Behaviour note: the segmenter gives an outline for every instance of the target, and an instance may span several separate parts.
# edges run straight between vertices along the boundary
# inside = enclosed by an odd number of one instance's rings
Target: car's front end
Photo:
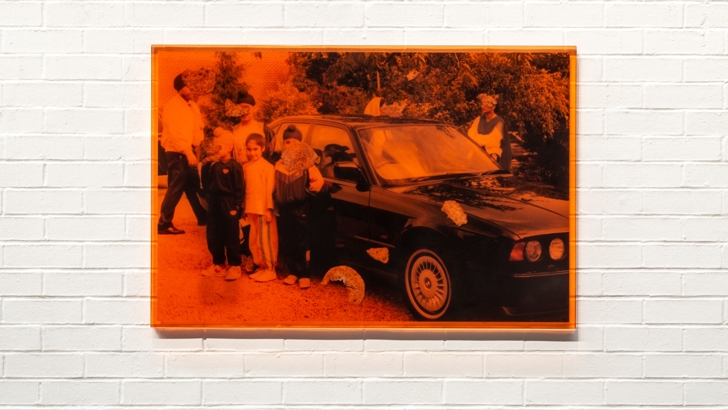
[[[509,312],[523,312],[567,310],[569,298],[569,245],[568,202],[563,194],[540,185],[527,183],[515,177],[501,175],[444,180],[414,187],[405,192],[409,195],[427,201],[439,208],[447,201],[455,201],[467,217],[467,223],[460,226],[450,220],[439,223],[436,229],[453,240],[448,257],[462,273],[459,278],[471,299],[507,307]]]
[[[466,252],[471,256],[464,259],[464,277],[470,289],[480,297],[492,304],[507,307],[509,312],[541,312],[568,309],[569,293],[569,273],[568,232],[527,237],[517,240],[502,238],[495,244],[487,240],[480,246],[471,246]]]

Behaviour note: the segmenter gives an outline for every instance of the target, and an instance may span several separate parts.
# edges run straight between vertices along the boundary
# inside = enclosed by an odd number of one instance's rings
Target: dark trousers
[[[174,215],[175,209],[181,198],[183,193],[185,194],[199,223],[206,222],[207,213],[200,203],[199,199],[197,195],[200,189],[200,183],[198,174],[195,169],[189,166],[188,161],[185,155],[173,152],[166,152],[168,167],[168,187],[161,205],[160,216],[158,224],[158,229],[165,229],[171,226]]]
[[[161,147],[161,142],[158,142],[157,152],[158,154],[158,175],[166,175],[167,173],[168,168],[167,161],[166,152],[162,146]]]
[[[251,226],[249,224],[241,228],[242,234],[242,239],[240,242],[240,251],[241,255],[248,256],[253,256],[251,255],[249,242]]]
[[[279,216],[277,220],[279,232],[279,257],[286,262],[291,273],[299,277],[309,277],[310,273],[307,265],[306,254],[310,249],[310,235],[308,227],[308,203],[300,203],[302,204],[284,205],[279,206]]]
[[[241,260],[239,234],[239,211],[234,215],[230,215],[230,213],[220,200],[212,197],[209,201],[206,236],[208,248],[213,258],[213,263],[217,265],[225,264],[227,254],[227,263],[232,266],[241,266]]]

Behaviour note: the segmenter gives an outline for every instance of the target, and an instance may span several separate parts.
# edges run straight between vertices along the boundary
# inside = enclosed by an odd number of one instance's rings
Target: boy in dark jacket
[[[302,142],[302,133],[292,124],[283,132],[283,150],[281,158],[275,165],[275,188],[274,197],[279,213],[278,221],[280,247],[279,252],[281,259],[285,260],[288,266],[290,275],[283,280],[285,284],[293,285],[298,282],[300,289],[307,289],[310,285],[310,274],[307,264],[307,255],[310,251],[310,231],[309,220],[310,204],[312,196],[321,191],[324,185],[323,177],[315,165],[316,154],[308,145]]]
[[[242,166],[231,157],[231,152],[233,148],[233,135],[228,132],[218,133],[212,144],[220,147],[220,151],[208,162],[203,165],[202,172],[203,189],[208,193],[208,216],[206,236],[208,248],[213,258],[213,264],[203,272],[203,276],[224,276],[226,280],[232,281],[241,277],[241,261],[239,231],[239,219],[241,215],[244,196],[243,173]],[[228,266],[226,270],[226,255]]]

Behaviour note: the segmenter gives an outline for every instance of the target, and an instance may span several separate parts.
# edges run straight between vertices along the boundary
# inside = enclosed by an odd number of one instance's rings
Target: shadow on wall
[[[184,330],[170,329],[156,329],[158,336],[163,339],[259,339],[298,339],[321,340],[350,340],[354,339],[369,340],[373,339],[396,340],[501,340],[530,341],[575,342],[579,340],[579,330],[504,330],[482,329],[459,330],[399,329],[313,329],[223,329],[201,330],[188,329]]]

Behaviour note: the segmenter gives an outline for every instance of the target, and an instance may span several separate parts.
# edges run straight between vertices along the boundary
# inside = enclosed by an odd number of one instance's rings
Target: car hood
[[[530,183],[514,176],[485,176],[487,177],[452,179],[405,189],[403,193],[439,203],[449,200],[458,202],[468,215],[500,226],[521,237],[569,231],[569,203],[567,194],[544,185]]]

